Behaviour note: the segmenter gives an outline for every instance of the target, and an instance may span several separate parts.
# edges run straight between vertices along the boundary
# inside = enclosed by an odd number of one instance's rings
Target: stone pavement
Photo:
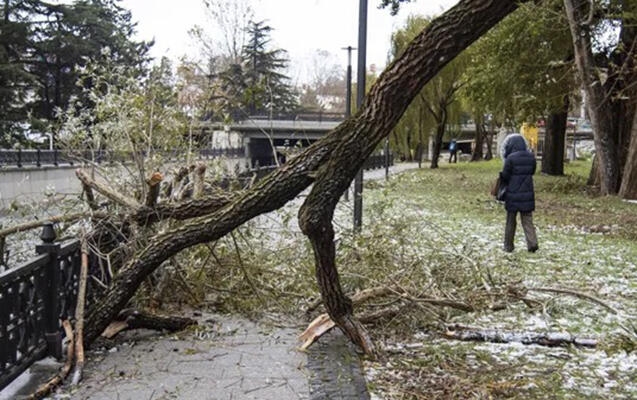
[[[168,335],[146,330],[135,330],[121,333],[116,339],[108,341],[100,339],[88,353],[83,379],[77,389],[69,386],[70,379],[52,398],[57,399],[87,400],[190,399],[202,400],[243,399],[275,399],[279,400],[298,399],[324,400],[333,399],[369,399],[360,359],[354,348],[338,329],[332,330],[306,351],[298,350],[297,336],[305,327],[275,320],[256,322],[224,315],[194,313],[200,324],[183,332]],[[47,373],[43,373],[33,382],[12,393],[7,399],[24,399],[60,366],[47,361]],[[40,369],[37,363],[32,369]]]
[[[333,329],[305,352],[298,350],[298,336],[307,326],[298,321],[294,323],[273,319],[257,322],[225,315],[196,313],[199,325],[183,332],[168,335],[146,330],[136,330],[122,333],[115,340],[98,342],[87,354],[87,361],[82,382],[78,388],[72,388],[67,384],[52,398],[85,400],[190,399],[202,400],[213,399],[275,399],[279,400],[296,399],[323,400],[333,399],[354,400],[369,398],[359,356],[354,348],[338,329]],[[42,368],[37,364],[31,368],[31,384],[24,384],[20,389],[8,388],[0,394],[0,398],[23,399],[59,366],[48,361],[43,373],[33,373]],[[383,179],[386,173],[384,169],[365,172],[365,179]],[[393,174],[409,169],[417,168],[417,164],[399,164],[389,170]]]
[[[200,325],[190,330],[173,335],[161,336],[149,331],[131,332],[103,350],[91,353],[89,368],[79,390],[71,393],[71,399],[109,400],[114,399],[280,399],[309,399],[308,374],[306,367],[306,355],[296,350],[299,328],[287,327],[278,327],[221,315],[208,315],[200,319]]]

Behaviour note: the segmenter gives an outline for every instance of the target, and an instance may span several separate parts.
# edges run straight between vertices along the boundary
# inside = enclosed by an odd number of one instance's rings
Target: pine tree
[[[243,98],[243,102],[246,109],[251,115],[258,114],[285,113],[294,111],[297,107],[298,101],[289,82],[289,78],[283,73],[289,62],[286,56],[286,51],[282,49],[268,50],[272,28],[262,22],[251,22],[248,31],[249,42],[243,48],[242,68],[245,81],[245,90]]]
[[[6,148],[23,141],[22,131],[24,127],[23,122],[29,117],[26,103],[29,92],[27,89],[35,84],[35,78],[26,68],[24,63],[28,55],[28,47],[31,30],[30,25],[24,16],[28,9],[31,2],[8,0],[4,0],[2,16],[0,24],[0,146]]]

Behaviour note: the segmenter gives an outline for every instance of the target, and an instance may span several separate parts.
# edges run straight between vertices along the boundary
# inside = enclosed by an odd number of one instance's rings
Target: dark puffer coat
[[[535,208],[534,189],[532,176],[535,172],[536,168],[536,158],[527,148],[524,138],[518,134],[508,135],[503,144],[503,154],[505,159],[503,169],[501,173],[501,181],[508,186],[505,199],[505,209],[510,212],[532,212]]]

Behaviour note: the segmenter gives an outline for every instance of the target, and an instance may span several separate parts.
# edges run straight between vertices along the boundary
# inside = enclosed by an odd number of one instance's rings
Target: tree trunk
[[[150,239],[147,246],[135,254],[113,280],[103,299],[90,312],[87,319],[86,341],[90,344],[126,305],[146,276],[154,271],[166,259],[189,247],[218,239],[255,216],[280,208],[317,179],[299,214],[299,224],[310,239],[314,248],[319,287],[330,316],[349,337],[369,352],[373,348],[362,326],[353,318],[348,300],[342,293],[334,260],[331,224],[334,206],[366,159],[396,124],[409,104],[427,82],[431,79],[452,59],[517,7],[518,2],[513,0],[461,0],[457,5],[435,20],[417,36],[399,58],[384,71],[371,89],[360,110],[320,140],[231,202],[209,215]]]
[[[438,163],[439,163],[440,154],[442,149],[442,143],[445,131],[446,119],[446,115],[445,111],[441,111],[444,115],[442,119],[437,123],[436,130],[433,142],[433,150],[430,168],[434,169],[439,167]]]
[[[563,110],[550,114],[547,119],[542,156],[542,164],[541,168],[542,172],[549,175],[560,176],[564,174],[564,162],[565,136],[567,125],[569,101],[565,95]]]
[[[474,117],[476,130],[475,135],[475,144],[471,158],[471,161],[479,161],[483,159],[483,154],[484,140],[486,135],[486,131],[484,125],[484,119],[482,115],[476,114]]]
[[[629,199],[637,199],[637,112],[633,113],[631,138],[626,162],[623,173],[623,177],[619,193],[622,198]]]
[[[616,194],[619,188],[620,170],[618,145],[616,136],[613,131],[613,121],[612,108],[606,93],[598,75],[592,50],[591,32],[585,21],[588,15],[587,10],[590,4],[588,0],[564,0],[565,7],[573,40],[575,60],[588,102],[588,109],[592,125],[600,175],[600,193],[603,195]]]

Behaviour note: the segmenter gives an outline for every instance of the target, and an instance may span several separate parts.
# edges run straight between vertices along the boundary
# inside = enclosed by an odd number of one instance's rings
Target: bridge
[[[244,118],[228,124],[217,121],[208,121],[200,122],[197,126],[200,142],[215,150],[241,147],[245,149],[245,156],[250,162],[250,167],[264,166],[277,164],[275,158],[284,163],[286,156],[308,146],[336,127],[345,119],[345,115],[337,113],[298,113],[296,114],[257,115]]]

